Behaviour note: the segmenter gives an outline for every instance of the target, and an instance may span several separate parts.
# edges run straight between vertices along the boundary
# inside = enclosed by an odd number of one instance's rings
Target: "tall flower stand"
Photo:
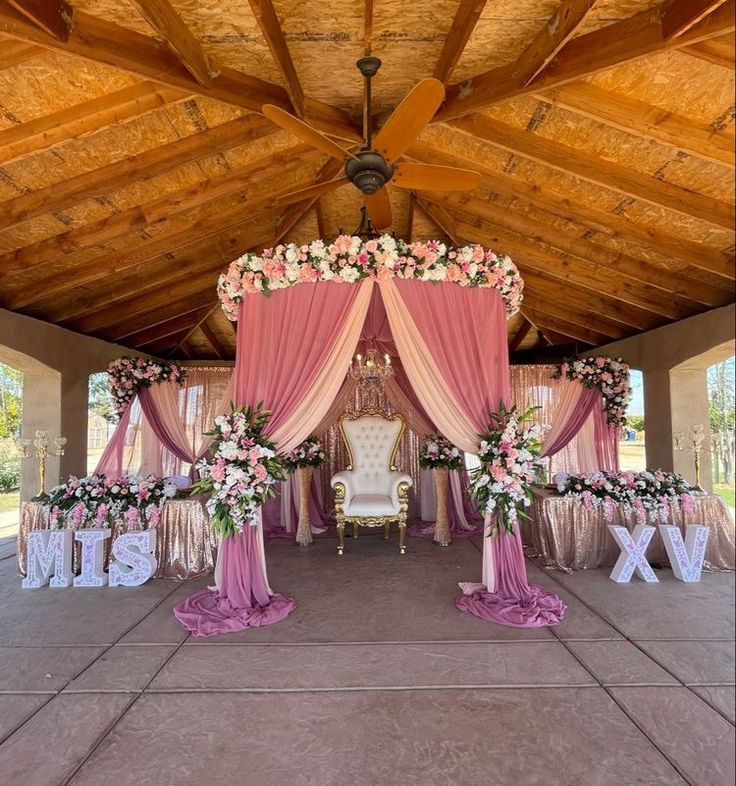
[[[312,527],[310,519],[310,496],[313,474],[313,466],[297,467],[297,475],[299,490],[299,515],[296,536],[296,541],[299,545],[306,546],[313,544]]]
[[[450,524],[449,520],[448,511],[449,471],[449,467],[436,467],[434,471],[437,505],[435,531],[433,540],[442,546],[448,546],[451,542]]]

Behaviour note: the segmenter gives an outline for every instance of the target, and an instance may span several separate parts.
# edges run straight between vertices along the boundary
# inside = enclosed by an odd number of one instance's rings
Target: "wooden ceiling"
[[[480,242],[512,256],[527,281],[523,312],[508,323],[511,352],[596,346],[734,301],[734,2],[720,0],[392,0],[0,0],[0,306],[164,357],[234,358],[235,334],[216,303],[215,278],[236,255],[283,240],[302,241],[352,230],[359,222],[360,195],[353,187],[285,208],[274,205],[274,196],[334,176],[334,165],[262,117],[262,103],[276,104],[342,140],[359,141],[363,88],[354,60],[369,51],[384,60],[373,86],[377,127],[417,81],[431,75],[447,84],[447,100],[408,155],[413,160],[480,170],[483,184],[471,194],[390,191],[397,235]]]

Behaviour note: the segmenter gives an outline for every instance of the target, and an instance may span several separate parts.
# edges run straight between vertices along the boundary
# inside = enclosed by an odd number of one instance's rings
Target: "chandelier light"
[[[383,378],[393,376],[394,371],[391,362],[390,356],[386,354],[380,359],[376,350],[372,348],[367,351],[365,358],[360,354],[356,355],[355,359],[351,363],[348,374],[352,378],[359,381],[376,382]]]

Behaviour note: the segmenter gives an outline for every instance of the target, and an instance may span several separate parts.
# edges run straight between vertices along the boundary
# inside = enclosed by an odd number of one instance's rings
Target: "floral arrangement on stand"
[[[514,406],[508,410],[502,403],[498,412],[492,413],[487,431],[480,435],[479,455],[481,466],[471,471],[470,495],[478,504],[481,513],[494,515],[497,524],[490,532],[494,535],[502,523],[507,532],[512,533],[520,515],[526,515],[523,509],[531,504],[532,496],[531,486],[538,480],[544,464],[544,459],[540,457],[543,427],[533,422],[536,408],[531,408],[522,413]]]
[[[608,424],[621,429],[626,423],[625,413],[632,396],[632,390],[630,382],[630,367],[620,358],[615,359],[603,356],[590,356],[583,358],[566,360],[558,366],[552,376],[555,379],[564,378],[580,382],[586,387],[599,389],[603,398]]]
[[[108,382],[116,414],[120,417],[140,389],[150,387],[155,383],[160,383],[166,381],[172,381],[179,385],[183,385],[186,377],[186,370],[179,365],[144,357],[124,356],[109,363],[107,370],[109,376]]]
[[[326,456],[321,442],[316,435],[311,435],[293,450],[283,456],[284,466],[290,473],[300,468],[309,467],[320,467],[325,460]]]
[[[659,469],[641,472],[627,471],[602,471],[585,474],[570,475],[559,481],[557,487],[560,494],[577,498],[590,510],[602,508],[605,518],[611,522],[617,514],[617,507],[621,507],[627,515],[634,513],[638,523],[646,523],[647,520],[665,522],[669,520],[673,509],[688,513],[693,511],[693,496],[702,493],[690,486],[682,476]]]
[[[173,484],[150,475],[146,477],[131,475],[126,475],[119,478],[108,478],[103,474],[95,474],[82,478],[71,476],[66,482],[52,489],[44,500],[44,507],[48,514],[50,528],[62,528],[70,524],[74,529],[94,527],[104,527],[114,525],[123,531],[147,529],[155,526],[159,523],[163,506],[167,500],[175,496],[176,488]]]
[[[522,300],[523,281],[516,266],[508,256],[495,253],[476,244],[453,249],[438,241],[408,243],[388,235],[366,241],[356,236],[340,235],[331,244],[319,239],[304,245],[279,245],[260,254],[246,253],[231,263],[227,272],[219,277],[218,292],[222,307],[229,319],[236,322],[239,304],[246,294],[265,293],[304,282],[331,281],[348,284],[369,277],[383,280],[394,277],[435,282],[451,281],[465,287],[494,287],[502,294],[508,315],[516,314]]]
[[[213,527],[224,537],[242,533],[246,525],[257,526],[259,509],[267,499],[274,496],[276,483],[284,479],[284,462],[277,454],[274,445],[264,436],[263,431],[271,413],[263,409],[260,404],[256,407],[233,408],[232,414],[218,416],[215,420],[215,430],[209,433],[215,437],[208,457],[198,462],[196,466],[202,477],[192,486],[192,494],[209,493],[210,497],[206,503]]]
[[[439,434],[435,434],[429,436],[421,449],[419,456],[420,467],[433,469],[445,467],[450,470],[457,470],[464,466],[464,455],[456,446],[443,436]]]

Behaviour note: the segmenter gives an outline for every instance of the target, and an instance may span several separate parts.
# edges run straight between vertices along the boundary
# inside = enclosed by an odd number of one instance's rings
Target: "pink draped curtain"
[[[448,282],[432,286],[422,282],[388,280],[379,284],[400,358],[419,400],[429,416],[446,436],[465,451],[477,453],[479,435],[487,426],[490,412],[496,411],[500,402],[510,404],[511,396],[504,304],[498,292],[492,289],[464,289]],[[528,583],[519,530],[517,526],[512,536],[502,530],[497,536],[484,539],[484,584],[458,600],[458,608],[491,621],[522,627],[556,624],[564,617],[564,605],[556,595]]]
[[[358,285],[348,286],[330,282],[296,286],[271,293],[268,297],[249,296],[241,306],[238,325],[238,347],[235,371],[235,404],[254,406],[260,402],[272,413],[266,430],[282,453],[290,450],[306,438],[324,417],[342,384],[359,337],[369,304],[372,282],[368,280]],[[217,591],[204,590],[187,599],[175,609],[176,616],[194,635],[205,636],[273,623],[285,618],[294,608],[293,599],[271,592],[266,573],[261,522],[256,526],[247,526],[243,533],[224,540],[220,552],[221,569]]]

